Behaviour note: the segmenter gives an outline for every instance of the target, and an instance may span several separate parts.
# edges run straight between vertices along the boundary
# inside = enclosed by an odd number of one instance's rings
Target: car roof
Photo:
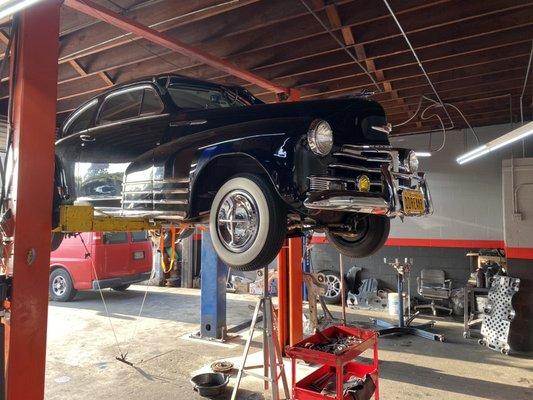
[[[63,131],[66,124],[71,118],[76,111],[95,100],[106,96],[111,92],[132,86],[135,86],[141,84],[154,84],[162,88],[166,86],[168,82],[190,84],[217,87],[225,86],[218,84],[177,74],[161,74],[157,75],[143,77],[122,83],[92,97],[81,104],[68,115],[61,124],[60,131]]]

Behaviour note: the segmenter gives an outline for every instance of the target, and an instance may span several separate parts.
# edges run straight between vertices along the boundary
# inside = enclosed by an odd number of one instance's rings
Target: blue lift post
[[[201,247],[201,327],[200,334],[201,338],[223,340],[225,339],[227,329],[226,322],[226,283],[228,272],[228,267],[219,259],[214,250],[210,236],[208,232],[202,232]]]
[[[311,257],[308,244],[310,243],[310,236],[304,234],[302,238],[303,257],[302,261],[303,265],[303,270],[306,274],[311,272],[311,262],[310,257]],[[306,285],[304,283],[303,288],[303,299],[304,301],[308,301],[308,289]]]

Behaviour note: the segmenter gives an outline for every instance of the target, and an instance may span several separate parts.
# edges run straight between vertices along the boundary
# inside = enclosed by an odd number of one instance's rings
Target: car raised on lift
[[[69,116],[62,125],[56,147],[57,169],[65,180],[62,202],[89,202],[109,213],[133,216],[142,216],[169,223],[209,224],[213,245],[218,255],[228,266],[242,270],[254,270],[268,264],[277,254],[286,236],[297,236],[308,230],[323,231],[337,250],[350,257],[365,257],[378,250],[389,236],[390,218],[431,214],[431,201],[424,174],[418,171],[418,160],[413,150],[392,148],[389,142],[390,125],[380,104],[362,97],[265,104],[241,87],[225,86],[175,75],[166,75],[144,79],[116,87],[87,101]]]

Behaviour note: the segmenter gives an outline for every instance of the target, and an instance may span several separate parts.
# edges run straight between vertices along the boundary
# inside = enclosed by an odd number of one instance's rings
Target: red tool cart
[[[291,357],[292,367],[292,400],[299,400],[346,400],[353,399],[349,393],[343,397],[343,384],[352,377],[363,378],[369,373],[375,386],[374,399],[379,400],[378,342],[377,335],[374,331],[344,326],[332,326],[286,349],[286,354]],[[335,354],[317,350],[316,347],[338,337],[353,337],[357,338],[352,345],[347,345],[345,349],[341,349]],[[298,359],[311,363],[321,365],[318,369],[296,383],[296,363]],[[323,383],[334,376],[336,377],[336,397],[321,394],[317,382]],[[373,359],[371,364],[357,362],[353,360],[366,350],[373,348]]]

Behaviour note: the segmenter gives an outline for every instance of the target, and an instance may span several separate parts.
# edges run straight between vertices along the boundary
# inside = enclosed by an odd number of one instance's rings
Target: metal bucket
[[[215,397],[223,393],[229,381],[229,377],[221,373],[203,373],[198,375],[193,376],[190,381],[193,386],[194,390],[196,390],[200,396],[205,397]]]

